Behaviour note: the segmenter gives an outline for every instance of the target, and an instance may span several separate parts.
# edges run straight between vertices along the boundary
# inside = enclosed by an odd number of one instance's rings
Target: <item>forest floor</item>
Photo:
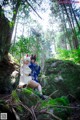
[[[48,94],[49,94],[53,91],[57,90],[60,92],[57,92],[57,94],[51,97],[56,98],[54,97],[58,98],[60,96],[68,96],[69,103],[71,104],[68,104],[72,107],[70,112],[71,112],[69,117],[63,120],[80,120],[80,65],[78,65],[72,62],[73,61],[64,60],[66,61],[62,60],[54,59],[50,59],[46,61],[45,69],[46,81],[48,81],[48,85],[49,85],[51,86],[46,86],[45,89],[47,91],[44,91]]]
[[[74,100],[70,102],[70,106],[73,107],[72,111],[70,115],[67,120],[80,120],[80,101],[76,100]],[[11,64],[7,64],[4,60],[3,63],[0,64],[0,68],[2,72],[2,69],[4,72],[6,68],[6,73],[3,73],[4,79],[5,81],[5,78],[8,74],[8,76],[11,75],[12,71],[16,70],[15,69],[14,65],[15,66],[16,65],[9,63]],[[0,99],[5,99],[6,97],[6,99],[10,97],[10,94],[6,93],[8,94],[0,94]],[[2,87],[1,91],[3,89]],[[69,67],[70,67],[70,66],[69,65]],[[1,77],[2,77],[2,76],[1,75]],[[6,87],[6,84],[5,85]]]
[[[70,106],[74,107],[74,108],[72,111],[71,115],[68,120],[80,120],[80,108],[76,108],[75,107],[80,107],[79,105],[80,105],[80,103],[79,103],[76,101],[72,103],[71,104]]]
[[[69,104],[71,105],[69,106],[73,107],[71,114],[68,118],[67,120],[80,120],[80,102],[79,101],[75,101]],[[2,99],[6,100],[10,98],[9,97],[12,95],[10,94],[2,94],[4,95],[0,94],[0,99],[4,100]]]

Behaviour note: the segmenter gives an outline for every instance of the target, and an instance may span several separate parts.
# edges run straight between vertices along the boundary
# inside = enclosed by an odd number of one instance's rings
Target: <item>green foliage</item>
[[[47,107],[51,106],[56,107],[55,105],[60,105],[65,106],[69,105],[69,99],[68,101],[67,97],[63,96],[62,97],[53,99],[49,99],[46,103],[46,101],[43,101],[42,106],[46,106]]]
[[[37,56],[37,61],[40,62],[41,62],[41,56],[42,58],[41,54],[44,54],[44,51],[42,51],[42,47],[41,42],[39,45],[39,39],[34,36],[26,38],[22,36],[23,37],[21,37],[18,39],[19,41],[13,44],[12,45],[10,49],[10,53],[15,57],[13,58],[16,58],[19,63],[20,60],[22,56],[23,58],[23,55],[27,54],[27,53],[31,55],[32,54],[36,54]]]
[[[19,102],[19,98],[15,89],[14,91],[13,89],[12,93],[12,97],[13,101],[15,101],[17,104]]]
[[[10,58],[13,63],[16,62],[14,63],[18,63],[18,60],[11,55],[13,54],[8,53],[9,58]]]
[[[60,117],[62,118],[62,120],[68,119],[67,118],[67,116],[69,116],[71,112],[71,110],[70,109],[65,107],[65,106],[69,106],[69,99],[68,101],[67,97],[62,96],[64,97],[54,99],[54,104],[58,106],[63,106],[61,107],[63,108],[59,107],[54,108],[54,113]]]
[[[17,92],[20,99],[23,103],[29,107],[34,106],[32,105],[37,105],[35,104],[39,101],[39,97],[34,93],[32,89],[28,88],[23,88],[22,90],[18,91]]]
[[[14,103],[18,103],[20,100],[16,91],[17,90],[13,90],[12,93],[12,98]],[[23,112],[23,110],[21,106],[19,104],[16,108],[19,112]]]
[[[63,49],[58,49],[58,54],[56,56],[57,58],[65,60],[70,60],[76,63],[80,63],[80,48],[78,49],[69,50]]]
[[[13,54],[14,58],[15,57],[19,62],[20,60],[23,55],[28,53],[29,54],[39,54],[40,52],[40,44],[37,43],[37,39],[33,37],[26,38],[22,37],[20,37],[18,43],[17,41],[14,45],[13,43],[10,49],[10,53]]]
[[[14,9],[13,14],[16,14],[16,10],[15,11]]]
[[[63,120],[67,119],[67,115],[69,115],[71,111],[70,109],[65,107],[65,106],[69,106],[69,99],[68,101],[67,97],[63,96],[62,97],[48,100],[47,102],[45,101],[43,101],[42,106],[47,108],[48,106],[49,109],[53,109],[55,115],[59,116],[59,117],[63,119],[61,120]]]
[[[0,101],[0,105],[4,105],[5,103],[5,101],[1,100]]]
[[[58,90],[58,92],[56,94],[52,95],[52,98],[57,97],[65,96],[69,94],[71,94],[76,97],[78,98],[76,99],[80,99],[79,95],[80,91],[80,65],[73,64],[75,63],[69,60],[62,61],[62,60],[51,59],[50,61],[50,59],[46,61],[45,68],[45,74],[47,77],[45,78],[47,82],[47,85],[42,89],[44,89],[46,94],[49,95],[54,91]],[[61,78],[63,79],[60,79]]]
[[[10,21],[9,24],[9,25],[11,29],[14,25],[14,21]]]
[[[33,90],[31,88],[25,89],[27,88],[23,89],[22,90],[23,94],[28,95],[29,95],[33,94]]]
[[[53,105],[57,105],[57,104],[65,106],[69,104],[69,99],[68,101],[67,97],[62,96],[61,98],[57,98],[52,100],[51,102]]]
[[[6,100],[0,100],[0,113],[1,113],[10,109],[10,106],[4,101]]]

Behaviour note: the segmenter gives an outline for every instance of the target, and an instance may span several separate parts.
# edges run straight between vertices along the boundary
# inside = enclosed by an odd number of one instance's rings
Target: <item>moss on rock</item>
[[[75,96],[80,99],[79,95],[80,89],[79,90],[80,86],[80,66],[75,64],[72,62],[67,60],[65,61],[54,59],[50,59],[46,61],[45,66],[45,75],[48,77],[44,78],[47,80],[47,84],[49,85],[45,86],[44,90],[48,95],[52,93],[53,91],[58,90],[58,94],[57,92],[53,97],[59,97],[65,95],[71,94]]]

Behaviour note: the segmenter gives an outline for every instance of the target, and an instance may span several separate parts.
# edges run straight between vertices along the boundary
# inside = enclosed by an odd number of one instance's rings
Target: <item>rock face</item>
[[[72,94],[74,96],[80,99],[79,95],[80,91],[80,66],[75,64],[70,61],[65,61],[53,59],[50,59],[46,61],[45,66],[45,74],[46,76],[45,81],[47,81],[47,82],[44,88],[45,93],[47,93],[49,95],[56,90],[57,90],[59,91],[55,94],[54,94],[53,98],[56,97],[60,97],[60,96]]]

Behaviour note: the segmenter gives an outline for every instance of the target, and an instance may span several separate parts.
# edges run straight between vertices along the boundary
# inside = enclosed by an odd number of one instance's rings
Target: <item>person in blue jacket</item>
[[[40,82],[38,80],[38,76],[40,72],[40,68],[41,70],[40,66],[36,63],[36,55],[31,55],[31,61],[29,67],[31,68],[32,72],[31,71],[32,80],[37,81],[35,82]]]

